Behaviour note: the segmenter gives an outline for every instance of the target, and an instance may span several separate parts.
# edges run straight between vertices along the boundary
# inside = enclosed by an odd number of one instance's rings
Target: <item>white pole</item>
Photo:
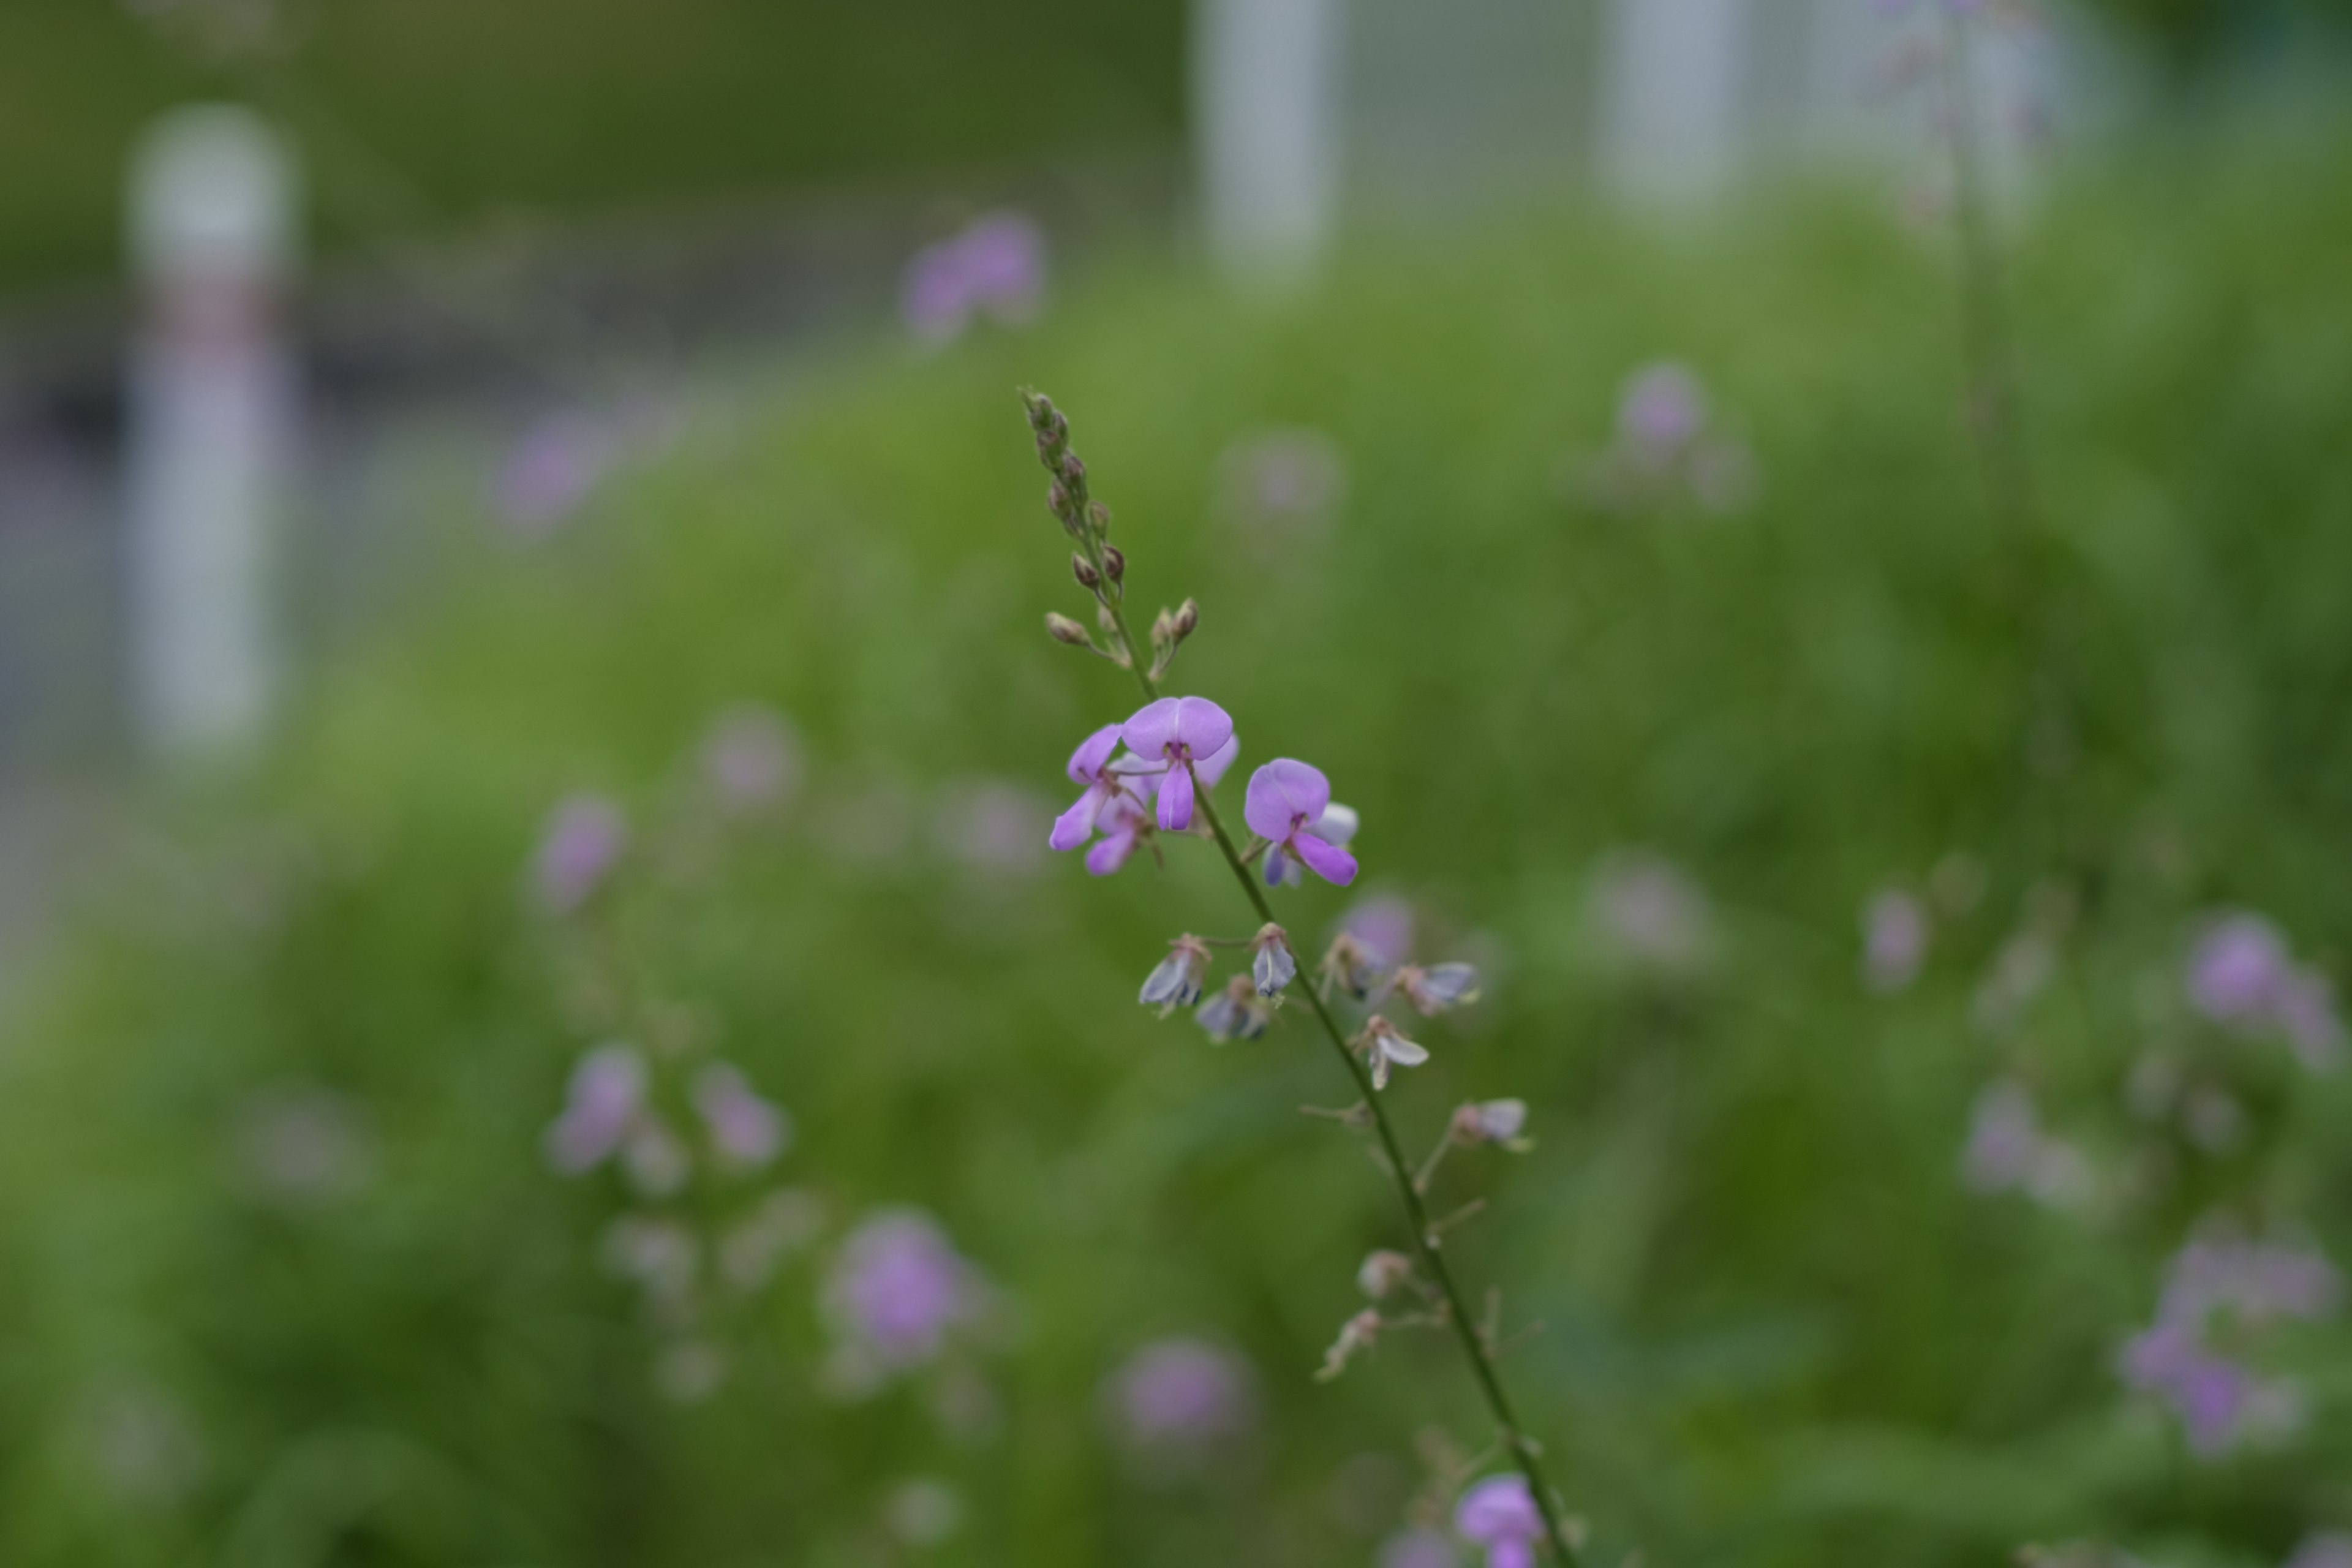
[[[1719,193],[1735,172],[1743,142],[1749,14],[1748,0],[1608,0],[1602,45],[1600,149],[1603,178],[1619,194],[1642,200],[1690,201]]]
[[[1192,71],[1195,153],[1203,219],[1212,255],[1229,274],[1249,283],[1291,284],[1311,274],[1328,248],[1338,218],[1341,153],[1340,63],[1342,0],[1194,0]]]
[[[290,358],[279,333],[278,301],[294,263],[292,165],[281,142],[267,125],[245,110],[224,106],[181,109],[153,125],[135,153],[129,180],[129,237],[145,312],[131,368],[126,439],[132,697],[138,731],[150,749],[170,759],[231,752],[257,738],[266,724],[277,679],[277,636],[271,609],[278,515],[294,441]]]

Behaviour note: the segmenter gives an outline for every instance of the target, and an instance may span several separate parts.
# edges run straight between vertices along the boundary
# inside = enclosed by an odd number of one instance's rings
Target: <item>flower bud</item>
[[[1074,552],[1072,558],[1072,568],[1075,576],[1079,584],[1091,592],[1099,590],[1102,579],[1099,573],[1083,555]]]
[[[1087,517],[1097,535],[1107,539],[1109,532],[1112,515],[1108,508],[1099,501],[1090,501],[1087,510]]]
[[[1047,632],[1055,641],[1072,646],[1082,647],[1090,646],[1092,640],[1082,626],[1074,620],[1057,613],[1048,612],[1045,617]]]
[[[1397,1288],[1411,1279],[1414,1271],[1413,1260],[1404,1253],[1382,1248],[1369,1254],[1360,1268],[1357,1277],[1357,1283],[1365,1295],[1374,1300],[1383,1300]]]
[[[1060,480],[1056,479],[1049,483],[1047,499],[1049,509],[1055,515],[1067,522],[1071,513],[1071,504],[1068,492]]]
[[[1105,542],[1102,549],[1105,574],[1113,584],[1122,582],[1124,571],[1124,554],[1114,546]]]
[[[1173,647],[1176,638],[1172,614],[1163,607],[1156,616],[1150,631],[1150,639],[1155,650],[1165,651]]]
[[[1189,596],[1174,614],[1172,619],[1173,641],[1180,643],[1190,636],[1198,627],[1199,613],[1196,601]]]
[[[1065,452],[1060,460],[1057,470],[1061,478],[1075,492],[1083,493],[1087,472],[1086,466],[1076,453]]]
[[[1455,1143],[1466,1146],[1492,1142],[1518,1152],[1533,1147],[1522,1135],[1527,1117],[1527,1103],[1515,1098],[1462,1104],[1455,1111],[1449,1123],[1449,1134]]]

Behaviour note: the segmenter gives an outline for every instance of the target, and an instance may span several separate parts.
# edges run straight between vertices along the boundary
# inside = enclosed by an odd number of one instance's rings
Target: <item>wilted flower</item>
[[[1526,1101],[1517,1099],[1500,1099],[1480,1102],[1466,1103],[1456,1109],[1449,1124],[1449,1134],[1455,1142],[1466,1146],[1490,1142],[1510,1147],[1519,1145],[1527,1117]]]
[[[704,739],[700,755],[704,778],[721,805],[733,811],[753,811],[784,804],[797,788],[802,771],[801,748],[792,727],[782,716],[765,707],[749,704],[729,709],[713,721]]]
[[[1487,1568],[1535,1568],[1537,1543],[1545,1538],[1546,1526],[1522,1477],[1515,1474],[1488,1477],[1471,1487],[1458,1502],[1454,1525],[1462,1537],[1486,1549]]]
[[[619,1149],[635,1126],[644,1108],[646,1076],[644,1059],[635,1047],[619,1042],[598,1047],[583,1056],[572,1075],[565,1110],[546,1132],[545,1146],[551,1164],[564,1173],[579,1173],[598,1164]]]
[[[1369,1020],[1362,1034],[1358,1038],[1359,1047],[1367,1058],[1374,1089],[1385,1089],[1391,1067],[1412,1067],[1423,1064],[1430,1058],[1426,1048],[1402,1036],[1387,1017],[1376,1015]]]
[[[933,1219],[917,1210],[883,1210],[862,1222],[845,1242],[826,1285],[826,1303],[838,1326],[885,1372],[905,1370],[937,1358],[950,1331],[976,1318],[984,1305],[984,1289],[974,1268],[954,1250]]]
[[[1198,1000],[1211,957],[1209,947],[1198,938],[1186,933],[1171,943],[1171,953],[1148,975],[1139,994],[1140,1005],[1160,1006],[1164,1018],[1178,1006],[1190,1006]]]
[[[1713,918],[1704,893],[1680,868],[1648,851],[1626,850],[1605,857],[1595,873],[1588,908],[1590,923],[1603,950],[1625,964],[1666,974],[1687,974],[1706,966],[1714,949]]]
[[[1872,991],[1890,994],[1908,987],[1919,973],[1929,942],[1930,920],[1925,904],[1915,895],[1903,889],[1889,889],[1875,896],[1865,909],[1863,920],[1864,949],[1862,962],[1864,979]]]
[[[1161,831],[1180,832],[1190,826],[1194,803],[1194,785],[1190,765],[1211,758],[1234,739],[1233,721],[1223,710],[1203,698],[1162,698],[1146,705],[1128,720],[1121,730],[1126,745],[1145,764],[1161,773],[1157,794],[1157,821]]]
[[[1255,1415],[1248,1366],[1235,1353],[1198,1339],[1169,1338],[1142,1346],[1115,1374],[1109,1392],[1121,1435],[1135,1447],[1155,1450],[1203,1450],[1241,1436],[1249,1429]]]
[[[1448,963],[1425,968],[1409,965],[1399,972],[1396,984],[1410,1004],[1423,1016],[1433,1016],[1459,1005],[1473,1004],[1479,998],[1477,970],[1468,963]]]
[[[1326,994],[1334,986],[1360,1002],[1368,998],[1386,973],[1386,966],[1376,952],[1350,932],[1342,931],[1334,940],[1318,967]]]
[[[1252,973],[1256,990],[1261,996],[1273,997],[1288,985],[1297,975],[1297,962],[1288,946],[1286,935],[1279,925],[1269,922],[1251,940]]]
[[[1356,831],[1356,814],[1342,807],[1333,819],[1328,779],[1313,766],[1287,758],[1272,761],[1255,771],[1248,784],[1244,811],[1245,824],[1269,845],[1265,865],[1266,881],[1276,886],[1287,879],[1287,860],[1297,859],[1328,881],[1344,886],[1355,879],[1357,861],[1339,846]],[[1339,841],[1323,836],[1327,819]]]
[[[793,1133],[789,1117],[780,1109],[752,1090],[740,1070],[726,1063],[712,1063],[697,1075],[693,1100],[708,1128],[713,1144],[724,1159],[740,1167],[756,1168],[771,1162],[785,1149]]]
[[[1262,1037],[1271,1022],[1272,1007],[1260,994],[1255,982],[1247,975],[1234,975],[1224,987],[1201,1003],[1194,1017],[1215,1042],[1222,1043],[1234,1038],[1253,1039]]]
[[[1389,1249],[1380,1249],[1369,1254],[1360,1267],[1356,1279],[1360,1289],[1368,1297],[1376,1301],[1384,1299],[1398,1287],[1412,1278],[1416,1265],[1407,1254]]]
[[[1328,1381],[1339,1375],[1356,1354],[1375,1347],[1382,1321],[1376,1309],[1365,1309],[1346,1321],[1317,1374],[1318,1381]]]
[[[534,859],[533,882],[541,905],[555,913],[569,913],[583,905],[605,880],[625,849],[628,837],[626,819],[617,804],[603,795],[578,794],[561,801],[551,815]]]
[[[1013,212],[996,212],[982,216],[955,237],[919,251],[908,267],[901,300],[903,316],[911,331],[925,342],[941,344],[961,335],[977,313],[1015,325],[1035,316],[1046,274],[1044,234],[1032,220]]]

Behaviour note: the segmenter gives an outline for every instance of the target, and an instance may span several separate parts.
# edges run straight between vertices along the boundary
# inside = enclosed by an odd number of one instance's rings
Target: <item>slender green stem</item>
[[[1407,1158],[1366,1066],[1348,1044],[1346,1033],[1314,984],[1303,979],[1297,984],[1367,1108],[1406,1217],[1415,1255],[1423,1270],[1437,1285],[1447,1306],[1446,1318],[1463,1349],[1501,1438],[1525,1479],[1552,1547],[1566,1568],[1577,1568],[1580,1559],[1541,1467],[1538,1447],[1521,1427],[1442,1249],[1441,1234],[1431,1224]],[[1196,806],[1254,910],[1264,922],[1276,924],[1272,908],[1224,826],[1209,794],[1193,776]],[[1161,692],[1130,637],[1116,595],[1100,595],[1148,703]],[[1099,550],[1092,547],[1088,552],[1100,569]]]

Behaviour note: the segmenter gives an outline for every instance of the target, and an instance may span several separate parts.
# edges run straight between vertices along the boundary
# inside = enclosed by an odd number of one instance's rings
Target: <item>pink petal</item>
[[[1049,837],[1049,847],[1055,851],[1066,851],[1083,846],[1092,835],[1107,795],[1101,784],[1089,784],[1072,806],[1056,818]]]
[[[1082,742],[1072,754],[1067,765],[1067,773],[1072,782],[1083,784],[1093,784],[1099,776],[1121,740],[1122,725],[1111,724],[1097,730]]]
[[[1291,851],[1318,875],[1334,885],[1346,886],[1352,882],[1358,872],[1358,861],[1347,852],[1307,832],[1300,831],[1288,841]]]
[[[1276,842],[1288,838],[1301,824],[1318,822],[1329,804],[1330,790],[1326,776],[1318,770],[1294,759],[1279,758],[1259,767],[1251,777],[1244,801],[1244,819],[1253,832]]]
[[[1204,759],[1223,749],[1234,737],[1234,722],[1221,707],[1203,698],[1187,697],[1177,700],[1176,738],[1183,743],[1195,760]]]
[[[1179,703],[1177,699],[1162,698],[1150,703],[1131,716],[1121,728],[1126,745],[1139,756],[1157,761],[1162,758],[1169,744],[1176,739]]]
[[[1179,767],[1169,772],[1160,792],[1157,805],[1157,820],[1162,831],[1180,832],[1189,827],[1195,800],[1192,778],[1185,769]]]

